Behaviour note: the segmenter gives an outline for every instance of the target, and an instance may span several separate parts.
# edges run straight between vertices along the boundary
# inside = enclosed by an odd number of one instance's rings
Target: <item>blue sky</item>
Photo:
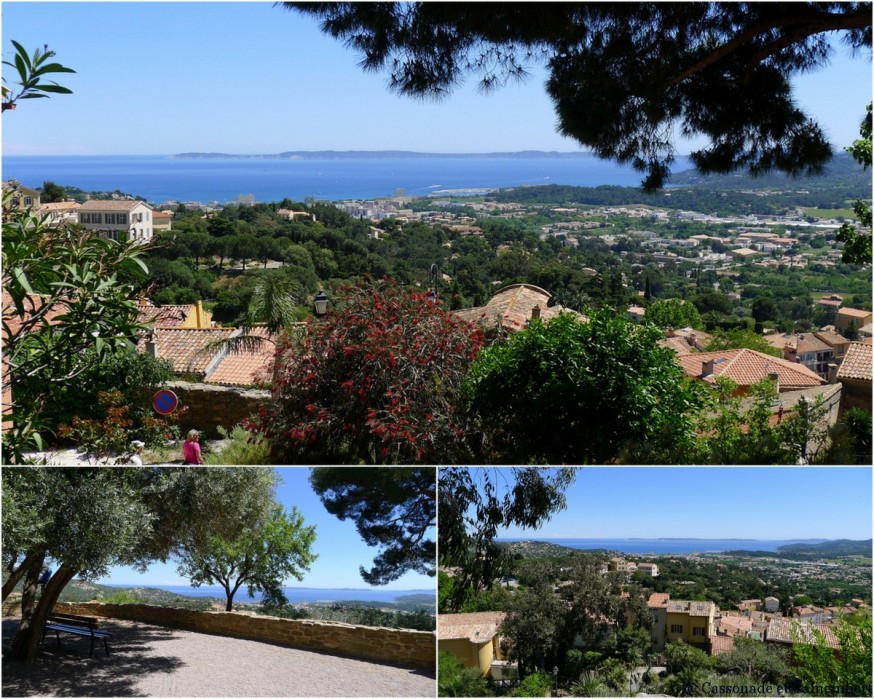
[[[360,577],[359,566],[370,568],[378,549],[369,547],[361,540],[353,522],[347,520],[342,522],[327,512],[307,481],[311,469],[304,467],[282,467],[276,469],[283,481],[277,491],[277,498],[289,511],[295,505],[303,516],[306,525],[316,525],[316,539],[313,550],[319,556],[301,582],[293,578],[286,581],[286,585],[293,587],[364,589],[368,587]],[[106,584],[129,585],[185,585],[189,582],[177,575],[175,563],[153,564],[144,575],[128,567],[118,567],[111,569],[109,577],[97,581]],[[379,589],[391,590],[434,589],[436,579],[415,573],[409,573]]]
[[[743,538],[762,539],[825,538],[867,539],[872,537],[872,472],[870,468],[752,467],[646,467],[640,468],[580,468],[575,483],[567,490],[568,508],[555,516],[538,531],[511,528],[499,534],[508,538]]]
[[[61,62],[78,73],[58,76],[75,94],[25,102],[18,111],[3,114],[3,153],[15,155],[108,154],[169,154],[188,151],[270,153],[291,150],[401,149],[440,152],[480,152],[529,149],[575,151],[579,145],[555,132],[556,117],[543,87],[545,71],[533,64],[530,79],[483,96],[471,82],[441,102],[419,101],[389,93],[385,73],[366,74],[356,65],[361,58],[334,39],[323,35],[314,20],[273,6],[273,2],[139,2],[61,3],[2,1],[2,48],[4,61],[12,56],[11,38],[30,49],[47,44]],[[796,82],[798,104],[810,108],[837,147],[844,147],[858,136],[858,125],[871,98],[871,63],[867,55],[851,61],[842,47],[837,49],[831,66],[801,78]]]

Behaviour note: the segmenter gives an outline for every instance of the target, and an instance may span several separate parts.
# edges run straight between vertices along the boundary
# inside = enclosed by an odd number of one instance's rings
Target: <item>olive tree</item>
[[[3,501],[2,535],[4,596],[23,579],[21,623],[12,644],[10,657],[27,662],[34,661],[44,621],[65,587],[76,575],[85,581],[103,577],[112,565],[132,565],[144,570],[151,561],[166,561],[174,553],[204,544],[217,536],[232,538],[240,536],[251,523],[263,520],[273,502],[275,475],[269,470],[236,468],[192,469],[170,468],[53,468],[21,467],[2,470]],[[42,568],[51,561],[57,567],[37,600],[37,582]]]

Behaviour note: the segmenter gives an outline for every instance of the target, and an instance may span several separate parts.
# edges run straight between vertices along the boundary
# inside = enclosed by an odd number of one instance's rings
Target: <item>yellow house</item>
[[[698,601],[668,600],[666,607],[666,641],[670,642],[682,639],[687,643],[699,646],[706,646],[710,637],[714,632],[714,620],[717,606],[711,601]]]
[[[437,635],[439,651],[448,653],[461,660],[465,668],[479,668],[483,675],[488,677],[492,675],[493,664],[503,664],[504,657],[499,644],[498,630],[505,616],[504,612],[480,612],[476,613],[450,614],[439,614]]]

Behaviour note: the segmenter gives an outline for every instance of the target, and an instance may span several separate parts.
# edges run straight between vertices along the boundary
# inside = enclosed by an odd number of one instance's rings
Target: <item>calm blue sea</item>
[[[314,602],[354,601],[366,601],[391,603],[404,596],[418,594],[437,595],[434,589],[423,589],[409,590],[359,589],[350,588],[340,589],[327,589],[287,587],[283,589],[288,600],[293,603]],[[226,596],[223,588],[216,586],[203,586],[196,588],[185,585],[160,585],[156,584],[138,585],[134,584],[124,585],[110,585],[116,587],[146,587],[157,588],[181,595],[195,597],[216,597],[222,599]],[[249,597],[245,588],[241,588],[235,597],[237,602],[257,601],[261,599],[261,594],[257,593],[255,597]]]
[[[492,188],[550,184],[585,186],[613,185],[640,186],[641,175],[630,169],[589,156],[569,158],[554,157],[518,158],[362,158],[310,160],[228,159],[176,159],[159,156],[2,156],[3,180],[14,179],[31,188],[40,187],[48,180],[63,186],[75,186],[87,191],[122,191],[155,203],[171,200],[226,203],[240,194],[254,194],[257,201],[273,202],[288,198],[298,202],[309,196],[324,200],[367,199],[393,195],[397,188],[404,188],[408,195],[419,196],[450,189]],[[688,167],[686,160],[678,158],[676,172]]]
[[[538,539],[554,544],[582,550],[603,549],[630,554],[682,554],[725,551],[730,550],[747,550],[776,551],[778,547],[786,544],[819,542],[824,540],[795,539],[791,540],[754,540],[678,539],[594,539]],[[529,539],[500,539],[505,542],[524,541]]]

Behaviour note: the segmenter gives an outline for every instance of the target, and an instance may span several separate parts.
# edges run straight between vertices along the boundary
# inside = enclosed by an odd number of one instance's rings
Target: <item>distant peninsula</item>
[[[323,150],[321,151],[290,151],[274,154],[241,154],[189,152],[167,156],[171,159],[189,160],[194,159],[254,159],[277,160],[315,160],[338,159],[406,159],[463,158],[467,159],[478,158],[510,158],[514,159],[525,158],[594,158],[593,154],[586,152],[569,152],[526,150],[514,152],[466,153],[435,153],[394,150],[378,150],[374,151],[354,150],[345,151]]]

